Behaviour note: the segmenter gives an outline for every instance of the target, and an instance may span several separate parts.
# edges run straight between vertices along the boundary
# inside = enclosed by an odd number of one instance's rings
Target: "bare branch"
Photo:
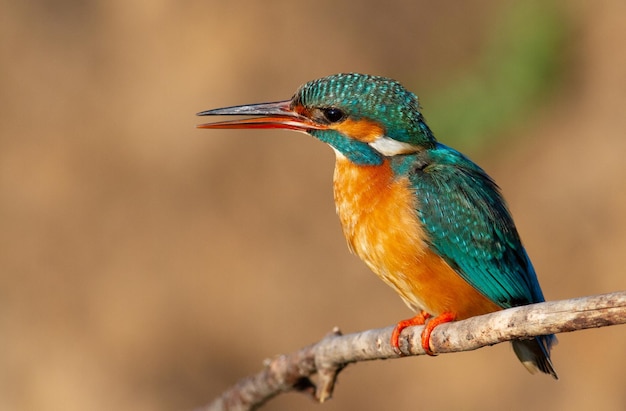
[[[264,370],[253,376],[243,379],[201,410],[211,411],[226,410],[251,410],[259,407],[268,400],[282,392],[297,390],[310,392],[321,402],[331,397],[337,374],[347,365],[354,362],[402,357],[393,351],[389,343],[393,326],[341,336],[338,328],[319,342],[287,355],[281,355],[266,362]],[[431,336],[431,347],[435,353],[445,353],[467,351],[502,342],[548,334],[566,332],[626,323],[626,292],[617,292],[608,294],[523,306],[447,324],[436,327]],[[425,355],[420,343],[423,326],[408,328],[401,334],[400,347],[404,355]]]

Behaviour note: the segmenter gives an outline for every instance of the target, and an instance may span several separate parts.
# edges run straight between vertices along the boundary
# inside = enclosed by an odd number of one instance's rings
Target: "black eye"
[[[335,123],[340,121],[345,117],[345,113],[341,110],[335,107],[328,107],[330,108],[326,108],[322,109],[322,111],[326,120],[330,123]]]

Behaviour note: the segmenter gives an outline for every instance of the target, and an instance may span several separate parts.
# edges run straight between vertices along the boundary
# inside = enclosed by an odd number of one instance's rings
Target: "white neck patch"
[[[380,153],[385,156],[391,156],[410,153],[414,153],[420,151],[419,147],[416,146],[409,143],[397,141],[386,136],[380,136],[372,142],[368,143],[370,146]]]

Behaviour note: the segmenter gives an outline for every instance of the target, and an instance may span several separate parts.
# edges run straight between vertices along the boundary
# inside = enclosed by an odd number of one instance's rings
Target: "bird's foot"
[[[395,327],[392,333],[391,340],[391,344],[393,349],[397,354],[402,355],[403,354],[399,347],[399,338],[402,331],[406,328],[411,326],[420,325],[424,325],[427,319],[431,317],[431,315],[424,311],[420,311],[422,312],[411,318],[398,322]]]
[[[431,334],[435,327],[441,324],[448,322],[454,321],[456,318],[455,314],[449,312],[445,312],[435,317],[431,318],[426,324],[423,331],[421,335],[421,341],[422,347],[425,351],[427,355],[432,356],[436,355],[430,348],[430,338]]]

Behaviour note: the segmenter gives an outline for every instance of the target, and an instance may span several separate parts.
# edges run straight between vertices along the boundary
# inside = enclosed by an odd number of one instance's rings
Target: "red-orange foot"
[[[402,331],[406,328],[410,326],[420,325],[424,325],[427,319],[432,316],[424,311],[421,311],[421,313],[409,319],[403,320],[397,323],[392,333],[391,340],[391,344],[395,352],[399,354],[403,354],[402,353],[399,347],[399,338]]]
[[[430,337],[432,332],[434,328],[441,324],[448,322],[454,321],[456,317],[455,314],[448,312],[444,312],[438,316],[430,319],[426,324],[423,331],[421,335],[421,344],[427,355],[433,356],[437,355],[431,351],[430,346]]]

